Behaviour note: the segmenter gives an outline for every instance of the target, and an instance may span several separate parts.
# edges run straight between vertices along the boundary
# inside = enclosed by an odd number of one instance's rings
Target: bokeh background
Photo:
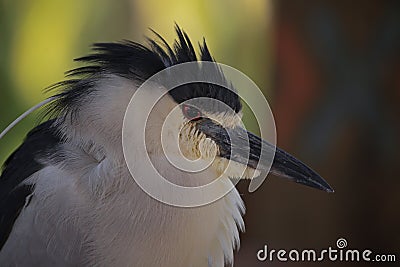
[[[317,264],[305,263],[258,262],[255,253],[265,245],[275,249],[309,248],[322,249],[335,245],[337,238],[347,238],[349,248],[370,249],[377,253],[396,254],[398,263],[400,259],[400,176],[399,134],[400,129],[400,1],[366,1],[324,0],[292,1],[242,0],[238,1],[186,0],[157,1],[122,0],[116,1],[102,0],[69,1],[61,0],[0,0],[0,130],[4,128],[22,112],[50,95],[42,94],[44,88],[63,79],[64,72],[79,65],[71,59],[87,54],[93,42],[128,39],[144,43],[144,35],[152,37],[149,27],[160,33],[172,43],[174,36],[173,26],[175,21],[187,31],[194,42],[205,37],[217,61],[237,68],[254,80],[263,91],[272,106],[277,126],[278,145],[312,166],[336,189],[333,195],[300,186],[272,176],[254,193],[247,193],[248,183],[242,182],[238,185],[247,207],[245,218],[247,231],[242,236],[241,250],[236,253],[235,266],[273,266],[285,264],[291,266],[308,266]],[[0,141],[0,163],[21,143],[25,133],[38,122],[35,115],[31,115]],[[324,261],[324,266],[352,266],[356,263]],[[246,120],[250,129],[257,130],[253,121]]]

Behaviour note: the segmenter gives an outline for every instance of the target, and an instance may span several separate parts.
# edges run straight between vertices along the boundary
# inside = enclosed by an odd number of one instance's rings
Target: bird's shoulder
[[[8,157],[3,166],[0,178],[0,249],[2,248],[8,237],[13,227],[15,221],[32,193],[34,188],[34,184],[25,183],[30,176],[43,168],[45,164],[40,159],[47,158],[61,141],[57,133],[56,128],[53,127],[54,121],[50,120],[37,126],[28,133],[23,143]]]

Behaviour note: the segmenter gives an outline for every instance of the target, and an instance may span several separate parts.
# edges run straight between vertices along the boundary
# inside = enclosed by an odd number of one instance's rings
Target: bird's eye
[[[183,105],[182,110],[183,113],[186,118],[193,121],[196,120],[200,119],[202,116],[202,115],[201,111],[194,107],[189,105]]]

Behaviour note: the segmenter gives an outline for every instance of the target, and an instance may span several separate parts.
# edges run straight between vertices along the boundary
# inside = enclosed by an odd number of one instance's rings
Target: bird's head
[[[251,178],[256,176],[260,170],[270,168],[259,159],[261,154],[275,154],[271,167],[271,172],[278,176],[284,177],[302,184],[331,192],[331,188],[319,175],[293,156],[274,146],[244,128],[242,122],[242,105],[239,96],[235,90],[230,90],[231,86],[225,79],[221,70],[216,69],[216,74],[227,86],[197,82],[181,85],[169,90],[156,84],[147,90],[142,100],[134,106],[132,120],[141,116],[143,108],[141,104],[146,105],[146,97],[151,98],[153,93],[163,95],[154,106],[149,114],[146,124],[147,151],[152,159],[162,154],[173,164],[177,158],[184,158],[189,163],[187,168],[190,172],[190,165],[213,169],[216,178],[221,176],[229,178]],[[74,79],[63,83],[64,89],[60,94],[55,106],[63,115],[62,124],[69,118],[78,117],[85,121],[79,122],[81,134],[97,143],[103,143],[106,151],[113,140],[120,142],[118,138],[121,128],[123,116],[129,100],[138,86],[158,72],[183,63],[203,61],[215,62],[204,41],[200,48],[200,54],[198,58],[187,35],[176,26],[178,39],[172,48],[159,36],[158,40],[149,39],[150,49],[133,42],[96,44],[94,54],[78,59],[93,64],[73,71],[72,75],[84,77],[80,79]],[[114,133],[110,134],[104,129],[113,129]],[[104,131],[103,138],[97,137]],[[78,112],[82,116],[74,116]],[[201,73],[201,63],[198,68]]]
[[[226,88],[215,85],[208,85],[199,83],[182,86],[168,92],[153,109],[149,116],[148,137],[147,147],[154,149],[155,153],[165,153],[169,161],[190,172],[207,167],[214,170],[215,178],[223,177],[228,178],[252,179],[265,169],[269,169],[274,174],[305,185],[330,192],[333,191],[323,178],[299,160],[277,147],[262,139],[258,136],[246,130],[242,122],[242,106],[238,94]],[[260,161],[261,154],[267,155],[273,162]],[[186,98],[182,98],[183,92],[186,92]],[[153,133],[158,133],[156,139],[151,139],[156,135]],[[187,160],[183,164],[181,159]]]

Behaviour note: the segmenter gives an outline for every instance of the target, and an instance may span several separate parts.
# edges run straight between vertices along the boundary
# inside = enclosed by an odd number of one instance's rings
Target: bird
[[[242,127],[236,118],[242,114],[242,104],[237,92],[228,90],[222,86],[199,83],[186,84],[168,91],[156,85],[143,91],[150,95],[157,91],[165,92],[148,120],[150,131],[146,132],[151,141],[146,144],[148,154],[154,165],[178,184],[185,186],[203,185],[217,179],[225,186],[233,187],[227,194],[209,204],[192,207],[180,207],[164,203],[146,193],[135,180],[124,157],[121,133],[126,110],[133,95],[143,83],[158,72],[186,63],[216,62],[205,41],[199,42],[199,53],[194,47],[186,32],[175,24],[177,37],[172,46],[156,31],[154,38],[147,38],[147,45],[126,40],[118,42],[96,43],[89,55],[76,59],[84,65],[68,72],[66,80],[53,85],[50,90],[55,92],[44,108],[45,115],[40,123],[28,133],[24,141],[5,161],[0,179],[0,266],[7,266],[182,266],[186,267],[234,265],[234,250],[240,246],[239,233],[244,230],[244,203],[233,183],[234,178],[244,179],[256,174],[263,144],[269,143]],[[161,126],[173,108],[175,112],[174,127],[165,126],[172,136],[178,136],[184,156],[205,161],[212,150],[217,163],[211,165],[203,175],[175,170],[166,165],[159,138]],[[332,193],[332,187],[318,174],[302,162],[280,148],[276,148],[270,172],[298,183]],[[238,144],[248,148],[249,154],[247,160],[234,148],[229,136],[249,139],[248,144]],[[229,172],[220,176],[220,168],[230,162],[247,170],[239,174]],[[217,100],[224,105],[218,106],[201,102],[196,106],[186,102],[201,97]],[[145,156],[132,150],[133,164],[140,169]],[[139,109],[130,118],[134,125],[143,115]],[[130,135],[133,144],[137,141],[135,135]],[[224,74],[217,70],[222,79]]]

